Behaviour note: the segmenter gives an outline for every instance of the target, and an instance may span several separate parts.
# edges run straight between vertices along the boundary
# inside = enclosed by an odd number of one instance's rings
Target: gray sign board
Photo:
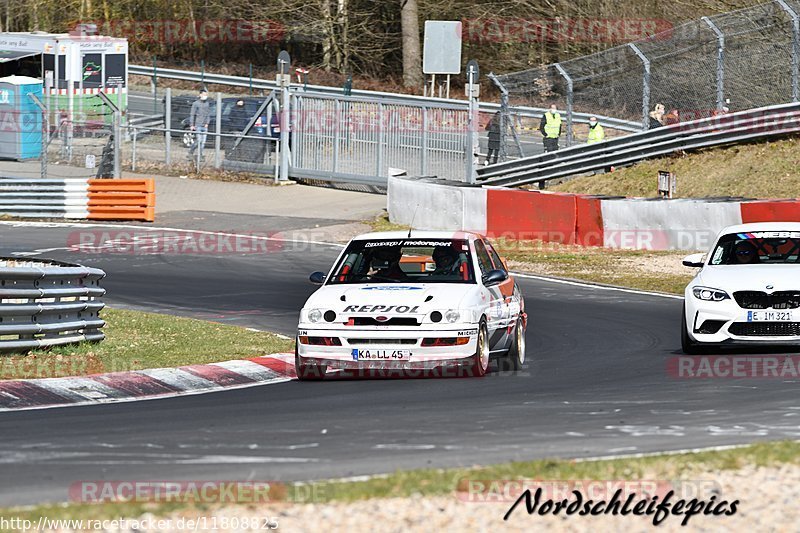
[[[423,73],[428,74],[458,74],[461,70],[462,26],[461,21],[425,21],[423,60]]]

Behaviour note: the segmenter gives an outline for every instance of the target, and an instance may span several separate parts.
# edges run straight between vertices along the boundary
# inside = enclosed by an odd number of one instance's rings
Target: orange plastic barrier
[[[90,179],[88,193],[89,220],[133,220],[154,222],[155,195],[155,185],[153,179]]]
[[[748,223],[755,222],[790,221],[795,222],[800,221],[800,200],[769,200],[767,201],[741,202],[741,211],[742,223]]]
[[[494,237],[507,237],[520,240],[539,240],[549,242],[603,246],[603,227],[600,200],[596,198],[575,195],[507,189],[488,189],[486,210],[487,234]]]

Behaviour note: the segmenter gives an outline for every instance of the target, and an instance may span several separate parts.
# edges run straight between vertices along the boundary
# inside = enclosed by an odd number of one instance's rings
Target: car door
[[[486,312],[490,349],[494,351],[504,349],[507,342],[506,325],[507,321],[503,294],[499,284],[486,287],[482,280],[489,272],[495,269],[493,261],[484,241],[476,238],[474,245],[481,279],[482,290],[482,296],[485,300]]]
[[[503,270],[508,275],[505,281],[497,285],[502,295],[503,301],[503,324],[506,330],[506,339],[508,343],[513,342],[513,329],[521,312],[521,294],[516,286],[515,280],[508,271],[507,267],[489,241],[485,241],[486,247],[492,259],[495,269]]]

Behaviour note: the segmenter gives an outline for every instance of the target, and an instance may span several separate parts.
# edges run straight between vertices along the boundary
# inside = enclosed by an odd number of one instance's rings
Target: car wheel
[[[685,308],[684,309],[681,316],[681,348],[684,353],[690,355],[698,355],[706,353],[707,349],[700,344],[690,338],[686,321]]]
[[[299,381],[317,381],[321,380],[325,377],[327,369],[327,365],[305,364],[301,363],[298,348],[296,344],[295,353],[295,370]]]
[[[192,131],[188,130],[184,130],[182,137],[182,143],[184,147],[189,148],[194,144],[195,140],[195,135]]]
[[[479,327],[476,351],[472,358],[471,371],[471,375],[477,377],[481,377],[485,375],[488,369],[490,356],[490,349],[488,339],[488,332],[486,324],[484,320],[481,320]]]
[[[526,353],[525,334],[522,318],[518,319],[514,329],[514,337],[512,345],[506,354],[502,358],[498,360],[499,367],[501,371],[520,371],[525,361]]]

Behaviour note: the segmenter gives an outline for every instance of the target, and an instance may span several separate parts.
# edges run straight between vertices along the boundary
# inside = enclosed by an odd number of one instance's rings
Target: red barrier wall
[[[800,221],[800,200],[787,200],[783,201],[775,200],[767,201],[742,202],[741,207],[742,223],[779,221],[796,222]]]
[[[531,240],[536,239],[549,242],[603,246],[603,228],[600,201],[594,198],[567,194],[541,193],[533,191],[501,189],[488,189],[486,210],[487,234],[493,237],[506,237],[521,240]]]

